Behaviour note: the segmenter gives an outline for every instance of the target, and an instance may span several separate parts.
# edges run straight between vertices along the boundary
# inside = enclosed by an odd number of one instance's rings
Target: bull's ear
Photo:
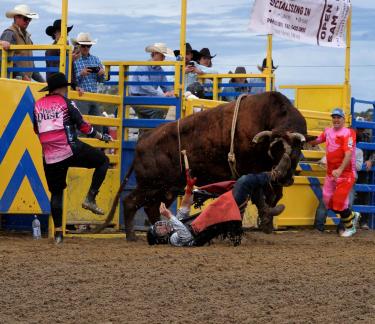
[[[308,135],[304,135],[307,143],[316,139],[317,137],[318,136]]]

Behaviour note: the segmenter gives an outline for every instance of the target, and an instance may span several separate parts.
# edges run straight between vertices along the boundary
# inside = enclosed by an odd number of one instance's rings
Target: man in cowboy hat
[[[61,34],[61,19],[59,19],[54,21],[53,25],[47,27],[45,31],[47,35],[51,37],[54,40],[52,44],[54,45],[57,44],[60,38]],[[57,49],[49,49],[45,51],[45,56],[60,56],[60,51]],[[46,60],[46,66],[49,67],[59,67],[59,61],[50,61]],[[47,70],[46,74],[47,78],[57,72],[48,72]],[[73,26],[68,26],[67,29],[67,35],[72,30]],[[75,80],[72,80],[73,83],[75,83]],[[74,56],[73,59],[74,61]]]
[[[197,76],[198,75],[203,73],[198,67],[198,62],[194,60],[198,58],[194,57],[194,53],[200,53],[195,50],[193,50],[190,44],[186,43],[185,65],[185,77],[184,81],[185,91],[191,91],[187,89],[187,88],[198,81]],[[174,55],[178,58],[180,54],[180,50],[174,50]]]
[[[9,28],[5,29],[0,37],[0,39],[14,45],[32,45],[31,35],[26,31],[29,24],[32,19],[38,19],[39,15],[32,12],[30,8],[26,5],[22,4],[20,5],[16,5],[14,9],[6,12],[6,18],[13,18],[13,23]],[[44,82],[44,79],[39,72],[14,72],[13,77],[21,76],[23,80],[29,81],[32,79],[39,82]],[[14,63],[14,67],[23,68],[34,68],[34,61],[18,61]],[[18,50],[14,52],[14,55],[21,56],[32,56],[32,50]]]
[[[62,239],[62,209],[63,191],[66,187],[66,176],[69,167],[74,167],[95,168],[92,178],[92,182],[86,198],[81,206],[97,214],[103,215],[105,213],[96,204],[95,198],[105,178],[109,164],[109,159],[102,151],[78,140],[77,135],[77,129],[89,137],[108,142],[112,139],[109,135],[98,132],[89,124],[82,117],[74,102],[66,98],[68,83],[64,74],[59,72],[51,75],[47,80],[48,85],[39,91],[49,91],[47,95],[36,102],[34,108],[34,129],[39,138],[42,146],[44,170],[49,190],[51,193],[51,213],[54,221],[55,229],[55,237],[56,243],[61,243]]]
[[[223,93],[228,93],[228,95],[222,96],[223,100],[228,101],[233,101],[237,99],[240,94],[245,93],[249,93],[251,87],[247,86],[248,82],[246,78],[240,77],[234,77],[230,79],[229,84],[233,83],[237,85],[230,87],[224,87],[222,90]],[[241,66],[237,66],[235,70],[234,74],[245,74],[247,73],[245,67]],[[231,74],[234,72],[230,71],[227,73]]]
[[[151,96],[170,97],[174,96],[173,87],[168,85],[162,85],[155,84],[153,85],[134,85],[130,86],[130,94],[133,96]],[[152,72],[151,74],[145,75],[136,75],[132,76],[132,82],[140,83],[141,82],[153,82],[157,83],[168,82],[165,74],[157,74],[165,72],[161,66],[156,65],[154,66],[138,66],[136,70],[138,72]],[[166,56],[174,56],[173,51],[167,47],[165,43],[155,43],[144,48],[146,52],[151,53],[151,61],[157,62],[164,61]],[[152,109],[139,106],[133,107],[139,119],[140,118],[145,119],[165,119],[167,112],[163,109]]]
[[[73,65],[74,69],[74,74],[79,88],[86,92],[96,93],[98,89],[98,82],[103,83],[105,71],[103,66],[100,60],[97,56],[91,55],[90,50],[92,46],[96,44],[96,40],[92,39],[89,33],[82,32],[78,34],[77,39],[72,39],[72,42],[80,45],[80,57],[74,61]],[[96,102],[82,101],[79,104],[79,108],[82,114],[87,115],[101,116],[100,108]],[[100,126],[95,128],[101,130]]]
[[[199,62],[198,69],[202,72],[197,74],[217,74],[218,72],[213,69],[212,68],[212,60],[216,55],[216,54],[212,56],[209,49],[207,48],[202,48],[199,52],[198,56]],[[204,84],[212,84],[212,80],[205,80]],[[205,90],[211,92],[212,92],[212,87],[207,87],[206,85]],[[212,99],[212,95],[210,96],[205,96],[206,99]]]

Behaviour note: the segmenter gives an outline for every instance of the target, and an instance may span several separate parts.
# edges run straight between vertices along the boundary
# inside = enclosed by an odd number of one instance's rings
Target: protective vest
[[[15,24],[14,24],[8,28],[6,29],[13,31],[16,38],[16,45],[32,45],[33,43],[31,39],[31,36],[26,30],[24,34],[19,27]],[[15,51],[11,51],[14,52],[10,55],[23,56],[33,56],[33,54],[31,50],[19,50]],[[33,61],[19,61],[14,64],[14,65],[18,67],[34,67]],[[32,72],[22,72],[26,75],[30,78],[31,78],[32,74]]]
[[[42,98],[37,101],[35,105],[34,112],[35,123],[36,131],[39,137],[40,142],[42,146],[43,155],[47,164],[57,163],[73,155],[73,152],[69,142],[74,139],[68,140],[72,135],[67,128],[69,119],[68,105],[64,97],[57,95],[51,95]]]

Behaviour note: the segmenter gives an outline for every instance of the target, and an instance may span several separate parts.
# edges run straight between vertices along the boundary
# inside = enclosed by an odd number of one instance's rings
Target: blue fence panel
[[[371,142],[358,142],[357,147],[367,151],[375,151],[375,136],[374,132],[375,128],[375,117],[374,115],[375,101],[360,100],[352,97],[351,102],[352,128],[358,128],[369,129],[372,131]],[[354,186],[355,191],[358,192],[369,193],[370,197],[369,205],[354,205],[352,210],[365,214],[369,214],[369,224],[370,228],[375,229],[375,178],[374,174],[375,166],[372,166],[371,171],[367,171],[363,165],[362,172],[370,172],[370,184],[359,183]],[[373,111],[372,115],[373,121],[358,121],[354,118],[355,114],[355,109],[357,104],[368,105]]]

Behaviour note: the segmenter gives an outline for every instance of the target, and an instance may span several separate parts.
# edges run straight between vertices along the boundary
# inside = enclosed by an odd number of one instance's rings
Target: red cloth
[[[192,229],[197,233],[201,232],[211,225],[217,224],[230,221],[240,221],[242,220],[239,209],[235,201],[231,190],[226,193],[222,195],[207,207],[204,210],[191,224]]]
[[[236,181],[232,180],[228,180],[230,181],[224,181],[211,184],[200,187],[199,188],[199,189],[209,191],[207,192],[213,193],[220,194],[220,195],[232,189]]]

